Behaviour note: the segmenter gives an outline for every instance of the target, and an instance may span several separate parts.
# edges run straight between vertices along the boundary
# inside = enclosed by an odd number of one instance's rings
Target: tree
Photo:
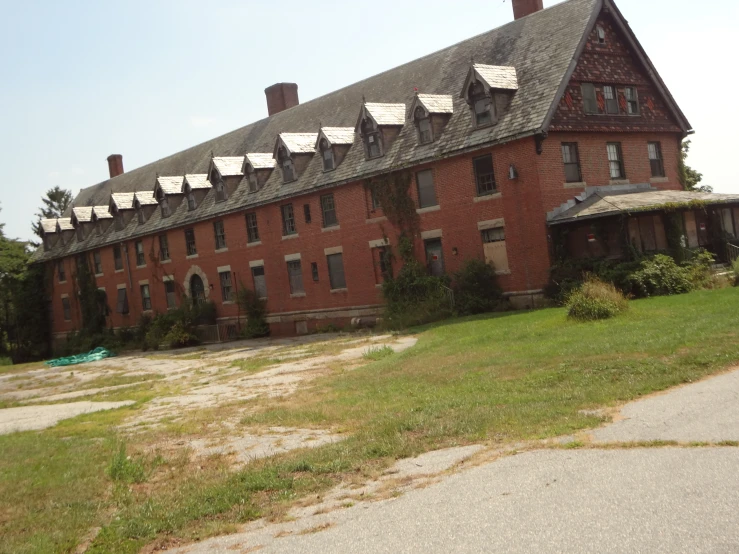
[[[681,184],[686,191],[703,192],[713,192],[713,187],[706,185],[699,185],[703,178],[703,174],[688,166],[686,162],[689,152],[691,142],[690,140],[682,142],[679,160],[679,177]]]
[[[61,217],[72,202],[72,193],[68,190],[62,189],[58,186],[46,191],[46,196],[42,198],[43,205],[37,214],[37,220],[33,227],[34,232],[37,236],[42,237],[41,219],[52,219]]]

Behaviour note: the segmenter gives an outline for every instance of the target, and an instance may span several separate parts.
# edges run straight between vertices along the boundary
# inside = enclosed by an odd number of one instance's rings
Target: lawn
[[[176,479],[173,462],[142,460],[150,486],[113,484],[106,471],[116,453],[115,434],[100,418],[116,419],[112,414],[84,416],[85,426],[73,419],[43,433],[23,433],[0,438],[0,536],[4,537],[0,552],[65,552],[94,525],[104,526],[90,552],[135,552],[147,543],[191,540],[232,529],[234,525],[263,515],[277,517],[296,499],[322,491],[342,481],[373,475],[397,459],[441,447],[485,441],[501,444],[557,436],[602,424],[602,419],[580,411],[618,404],[649,393],[694,380],[739,364],[739,289],[726,289],[632,302],[629,312],[613,320],[583,324],[568,321],[562,308],[455,320],[417,330],[419,344],[402,354],[367,352],[366,365],[351,371],[339,371],[286,398],[254,402],[241,422],[245,431],[254,426],[330,427],[350,435],[347,440],[312,450],[297,451],[251,464],[237,473],[218,465]],[[61,463],[69,457],[85,458],[78,467]]]

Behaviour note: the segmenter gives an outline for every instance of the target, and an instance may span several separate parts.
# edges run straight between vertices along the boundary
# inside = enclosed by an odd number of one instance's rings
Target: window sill
[[[65,280],[63,281],[59,281],[58,284],[65,284],[68,282]]]
[[[172,262],[172,260],[168,258],[168,259],[160,261],[160,264],[168,264]]]
[[[416,213],[420,215],[422,214],[439,211],[441,209],[439,205],[434,205],[436,206],[428,206],[430,207],[416,209]]]
[[[262,242],[260,241],[257,241],[253,242],[247,243],[247,248],[254,247],[262,245]]]
[[[228,252],[228,248],[226,247],[223,248],[214,250],[216,254],[221,253]]]
[[[198,254],[194,254],[192,255],[186,256],[186,260],[194,259],[198,258]]]
[[[367,218],[365,222],[368,224],[379,223],[386,221],[387,221],[387,217],[383,216],[368,219]]]
[[[564,188],[585,188],[587,187],[587,183],[583,181],[579,182],[567,182],[563,184]]]
[[[95,276],[96,278],[103,277],[104,277],[104,273],[96,273]]]
[[[375,286],[376,289],[381,290],[383,286],[383,284],[381,283],[377,284]]]
[[[229,305],[233,305],[236,303],[233,301],[223,301],[222,304],[222,305],[226,306]]]
[[[345,286],[344,288],[332,289],[329,291],[333,294],[338,293],[343,293],[348,292],[348,290]]]
[[[283,235],[282,238],[283,242],[285,240],[297,239],[299,236],[298,232],[294,234],[288,235]]]
[[[143,269],[147,267],[146,264],[142,264],[144,265],[137,265],[136,268],[139,269]]]
[[[650,179],[650,183],[668,183],[670,178],[666,177],[653,177],[651,178]]]
[[[290,298],[301,298],[306,297],[306,293],[296,293],[290,295]]]
[[[609,185],[628,185],[630,184],[630,180],[626,179],[615,179],[609,181]]]
[[[509,270],[505,270],[501,271],[496,271],[495,274],[503,276],[504,275],[511,275],[511,271]]]
[[[477,196],[473,198],[473,202],[476,203],[488,201],[501,198],[502,197],[502,193],[498,192],[497,193],[489,194],[481,196]]]
[[[333,231],[340,230],[340,226],[339,224],[328,227],[324,227],[320,230],[323,232],[329,232]]]
[[[115,272],[116,274],[121,273],[125,270],[122,269],[119,269],[115,270]]]

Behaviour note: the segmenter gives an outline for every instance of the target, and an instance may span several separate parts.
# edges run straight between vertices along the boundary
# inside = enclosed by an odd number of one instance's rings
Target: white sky
[[[128,0],[100,1],[0,0],[4,24],[0,39],[0,159],[4,174],[0,184],[1,219],[10,237],[32,238],[31,226],[45,190],[56,185],[77,191],[107,178],[107,155],[121,152],[127,171],[267,116],[263,88],[280,81],[296,81],[303,102],[496,27],[512,20],[511,0],[374,0],[370,10],[365,2],[284,0],[280,2],[221,0],[215,5],[194,0]],[[696,132],[689,162],[717,192],[739,192],[732,149],[738,118],[735,33],[739,17],[739,3],[733,0],[616,0]],[[547,7],[557,2],[544,0]]]

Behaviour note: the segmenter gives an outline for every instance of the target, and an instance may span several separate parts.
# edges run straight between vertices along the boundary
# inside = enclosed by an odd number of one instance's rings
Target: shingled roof
[[[195,211],[188,211],[185,202],[166,220],[156,211],[144,225],[132,224],[121,230],[112,227],[100,236],[92,235],[79,244],[76,240],[48,252],[36,251],[35,260],[48,259],[98,247],[128,238],[152,233],[307,192],[314,189],[344,184],[393,170],[532,135],[544,130],[568,79],[579,48],[595,21],[604,0],[569,0],[334,92],[283,111],[219,137],[82,190],[75,200],[76,205],[109,204],[111,193],[116,193],[118,207],[127,203],[120,194],[153,188],[157,175],[208,174],[213,155],[243,159],[247,152],[272,152],[279,133],[307,133],[315,137],[322,123],[334,127],[354,127],[363,105],[391,104],[405,107],[391,120],[405,126],[383,157],[367,160],[358,136],[341,164],[333,172],[323,172],[321,156],[315,156],[295,182],[285,185],[279,172],[274,172],[258,192],[250,192],[243,182],[225,202],[216,203],[211,191]],[[507,110],[493,126],[475,129],[460,91],[470,71],[471,60],[480,65],[515,68],[518,86]],[[407,123],[405,109],[413,101],[415,88],[421,94],[453,95],[453,113],[442,134],[433,143],[419,147],[414,126]]]

